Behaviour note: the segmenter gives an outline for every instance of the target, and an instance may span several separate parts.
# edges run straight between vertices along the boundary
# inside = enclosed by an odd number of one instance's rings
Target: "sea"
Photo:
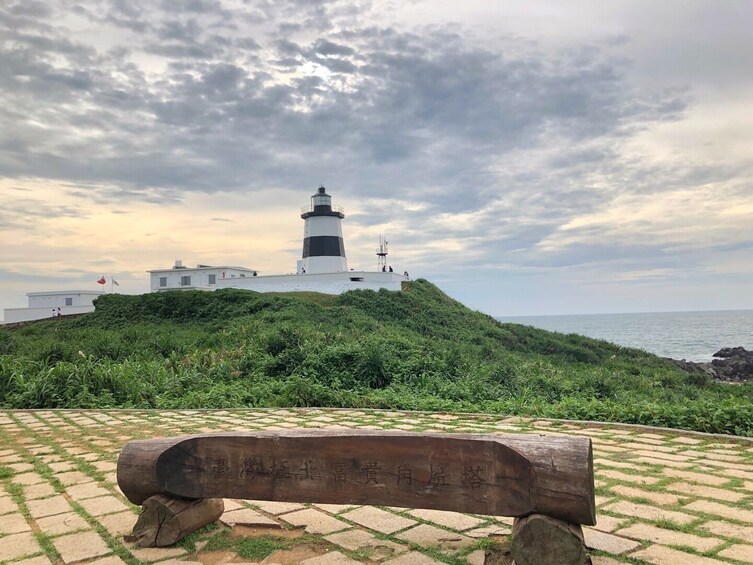
[[[711,361],[714,353],[724,347],[741,346],[753,351],[753,310],[726,310],[720,311],[658,312],[640,313],[501,317],[497,319],[503,322],[511,322],[563,333],[574,333],[611,342],[623,346],[641,349],[660,356],[699,362]]]

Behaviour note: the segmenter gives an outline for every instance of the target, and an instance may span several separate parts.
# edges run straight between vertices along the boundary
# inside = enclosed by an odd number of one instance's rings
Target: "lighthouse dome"
[[[305,207],[302,211],[301,218],[306,219],[317,216],[333,216],[342,219],[345,217],[341,207],[333,208],[331,196],[327,194],[324,186],[320,186],[315,194],[311,195],[311,203],[309,207]]]

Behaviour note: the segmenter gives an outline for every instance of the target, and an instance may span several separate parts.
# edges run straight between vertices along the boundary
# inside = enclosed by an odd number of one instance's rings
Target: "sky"
[[[428,279],[468,306],[499,316],[753,308],[753,2],[742,0],[550,0],[356,0],[11,0],[0,3],[0,308],[26,306],[25,292],[70,289],[99,290],[96,279],[116,277],[121,293],[147,292],[147,269],[198,264],[247,266],[263,275],[292,272],[303,248],[300,210],[321,183],[345,211],[344,238],[350,268],[376,269],[378,234],[386,234],[394,270]]]

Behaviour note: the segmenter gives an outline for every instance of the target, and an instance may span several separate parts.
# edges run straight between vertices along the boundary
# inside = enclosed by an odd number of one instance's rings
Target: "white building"
[[[407,276],[389,271],[360,271],[348,270],[341,222],[345,216],[342,208],[332,206],[331,196],[327,194],[324,187],[320,186],[312,197],[310,204],[302,210],[301,218],[305,220],[302,257],[297,264],[297,273],[293,275],[258,276],[250,279],[225,279],[217,282],[217,288],[240,288],[262,292],[276,292],[309,291],[330,294],[340,294],[349,290],[361,289],[401,291],[403,281],[409,280]]]
[[[66,315],[85,313],[94,311],[93,301],[104,293],[100,291],[71,290],[67,291],[32,292],[25,294],[28,298],[28,308],[4,308],[4,323],[11,323],[36,320]]]
[[[211,267],[199,265],[195,268],[185,268],[179,260],[171,269],[150,270],[150,291],[182,289],[216,290],[222,288],[238,288],[262,292],[284,292],[307,291],[331,294],[340,294],[349,290],[362,289],[400,291],[407,276],[389,271],[361,271],[348,270],[341,222],[345,216],[342,208],[332,206],[331,197],[322,185],[311,198],[310,205],[303,208],[301,218],[305,221],[303,242],[302,257],[297,263],[296,274],[256,276],[256,271],[238,267]],[[381,255],[386,256],[386,244],[382,244]]]
[[[181,290],[215,290],[221,281],[247,278],[257,276],[255,270],[242,267],[197,265],[196,267],[185,267],[180,260],[176,260],[173,267],[165,269],[158,269],[147,271],[150,275],[150,291]]]
[[[363,289],[400,291],[402,287],[402,282],[408,280],[404,275],[391,272],[359,271],[349,271],[336,273],[312,273],[285,275],[258,276],[253,278],[223,280],[218,282],[217,288],[238,288],[262,292],[300,292],[305,291],[329,294],[340,294],[349,290]]]
[[[311,198],[310,204],[303,209],[301,216],[304,222],[302,257],[297,263],[296,274],[259,276],[256,270],[244,267],[199,265],[187,268],[178,260],[171,268],[149,270],[151,292],[174,290],[201,290],[210,291],[222,288],[239,288],[262,292],[285,292],[306,291],[330,294],[340,294],[349,290],[362,289],[400,291],[408,277],[386,269],[386,242],[380,239],[380,248],[377,253],[382,269],[378,271],[348,270],[341,222],[346,217],[341,207],[333,207],[331,197],[322,185]],[[4,323],[12,323],[94,311],[93,301],[104,292],[98,291],[51,291],[28,293],[29,307],[4,309]]]

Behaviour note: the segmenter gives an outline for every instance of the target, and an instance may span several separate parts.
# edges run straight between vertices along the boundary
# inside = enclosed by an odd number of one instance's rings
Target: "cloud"
[[[60,2],[15,2],[0,8],[0,31],[8,39],[0,53],[0,172],[6,181],[48,182],[77,203],[37,209],[39,213],[73,219],[90,202],[96,205],[174,207],[205,194],[243,195],[253,207],[256,196],[275,190],[299,191],[301,201],[321,181],[348,207],[349,251],[358,262],[368,262],[375,233],[396,234],[396,247],[427,273],[456,269],[541,273],[557,269],[605,267],[624,281],[637,279],[630,272],[677,275],[680,261],[711,269],[708,257],[693,259],[691,251],[746,239],[738,235],[753,213],[745,203],[750,197],[751,159],[708,159],[668,145],[667,139],[686,139],[701,91],[686,83],[650,85],[634,79],[642,60],[630,60],[625,53],[645,48],[628,33],[589,36],[554,46],[505,32],[491,34],[451,22],[394,21],[381,3],[294,0],[247,3],[215,0],[191,0],[186,3],[106,0],[75,6]],[[0,224],[8,230],[34,229],[22,213],[31,204],[20,197],[0,211]],[[213,225],[235,221],[218,208],[207,217]],[[747,144],[737,141],[741,156]]]

